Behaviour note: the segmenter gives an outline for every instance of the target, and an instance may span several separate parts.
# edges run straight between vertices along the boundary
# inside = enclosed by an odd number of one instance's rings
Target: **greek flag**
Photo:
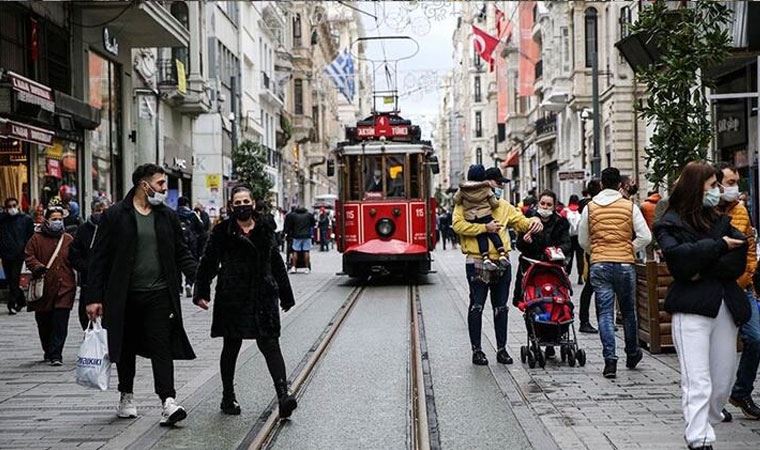
[[[352,103],[355,92],[354,67],[353,61],[350,53],[346,49],[341,53],[324,69],[325,73],[331,77],[337,88],[345,97],[349,103]]]

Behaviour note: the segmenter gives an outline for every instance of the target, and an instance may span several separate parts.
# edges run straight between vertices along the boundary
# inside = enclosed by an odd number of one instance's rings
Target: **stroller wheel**
[[[527,356],[528,364],[531,369],[535,368],[536,364],[536,357],[533,351],[529,349],[527,353]]]
[[[581,367],[585,366],[586,362],[586,355],[585,350],[581,349],[580,349],[576,352],[576,356],[578,363],[578,365]]]
[[[539,348],[537,356],[537,361],[538,365],[540,368],[544,368],[546,364],[546,362],[545,353]]]
[[[561,361],[562,362],[564,363],[567,359],[568,348],[564,345],[560,347],[560,351]]]
[[[568,364],[570,367],[574,367],[576,363],[576,354],[570,349],[568,349],[567,354],[567,360]]]
[[[526,363],[527,359],[527,355],[528,347],[526,346],[521,346],[520,353],[521,362],[524,364]]]

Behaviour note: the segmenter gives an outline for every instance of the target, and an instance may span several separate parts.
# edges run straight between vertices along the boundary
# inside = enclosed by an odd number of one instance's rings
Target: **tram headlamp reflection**
[[[387,238],[391,236],[395,230],[395,224],[389,218],[384,218],[379,220],[376,224],[376,230],[379,236],[384,237],[382,238]]]

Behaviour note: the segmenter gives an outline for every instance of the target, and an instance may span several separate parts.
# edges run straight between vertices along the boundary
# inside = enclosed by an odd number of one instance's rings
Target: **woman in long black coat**
[[[285,364],[279,345],[280,323],[278,304],[285,312],[294,306],[294,298],[284,263],[277,248],[274,229],[254,214],[254,200],[248,188],[241,186],[232,190],[231,206],[232,217],[216,225],[212,232],[200,262],[196,278],[194,301],[201,308],[208,310],[211,280],[218,275],[211,333],[211,337],[223,337],[224,341],[220,364],[223,387],[221,410],[226,414],[240,415],[240,407],[236,399],[234,389],[234,374],[236,362],[243,339],[255,339],[266,360],[275,388],[279,402],[279,415],[287,418],[297,406],[295,398],[288,393]]]
[[[690,449],[712,449],[716,439],[713,426],[727,419],[726,411],[722,409],[729,397],[736,369],[736,343],[738,328],[750,318],[750,308],[746,295],[735,281],[744,273],[747,253],[747,241],[743,234],[731,226],[730,217],[718,213],[715,209],[721,197],[714,168],[703,162],[691,162],[685,167],[670,198],[667,211],[654,226],[654,232],[673,279],[667,293],[664,306],[666,311],[672,314],[672,333],[681,368],[682,407],[685,423],[684,437]]]

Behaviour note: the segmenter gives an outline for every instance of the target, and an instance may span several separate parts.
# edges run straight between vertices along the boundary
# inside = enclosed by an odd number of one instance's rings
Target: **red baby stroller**
[[[577,363],[583,367],[586,362],[586,355],[584,350],[578,348],[574,324],[573,305],[571,299],[571,283],[563,267],[564,259],[558,261],[544,262],[521,257],[521,260],[530,264],[522,279],[523,299],[517,306],[523,312],[527,331],[528,344],[521,347],[521,363],[527,362],[530,368],[535,368],[536,364],[542,368],[546,365],[546,355],[542,347],[559,346],[562,363],[566,361],[571,368]]]

